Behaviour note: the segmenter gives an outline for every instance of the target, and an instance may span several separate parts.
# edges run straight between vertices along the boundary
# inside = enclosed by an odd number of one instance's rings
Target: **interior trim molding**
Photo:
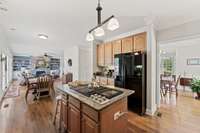
[[[156,114],[157,108],[158,107],[153,107],[155,108],[149,109],[147,107],[145,114],[150,116],[154,116],[155,112]]]
[[[137,30],[128,31],[130,32],[123,33],[119,35],[106,39],[104,42],[107,42],[120,39],[120,38],[124,38],[130,36],[138,34],[143,32],[147,32],[147,26],[144,26],[144,27],[136,29]]]
[[[158,39],[158,45],[164,45],[168,43],[176,42],[181,41],[193,39],[197,39],[200,38],[200,34],[194,34],[192,35],[179,37],[166,40],[162,41],[159,41]]]

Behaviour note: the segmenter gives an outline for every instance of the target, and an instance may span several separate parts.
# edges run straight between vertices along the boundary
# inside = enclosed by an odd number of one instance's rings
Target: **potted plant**
[[[191,84],[191,88],[193,92],[197,93],[197,95],[196,99],[200,99],[200,80],[198,79],[193,79]]]

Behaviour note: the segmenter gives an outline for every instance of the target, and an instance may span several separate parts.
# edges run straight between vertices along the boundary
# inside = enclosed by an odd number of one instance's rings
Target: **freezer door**
[[[115,82],[115,86],[118,87],[124,88],[124,84],[125,86],[124,81],[124,69],[123,65],[124,67],[123,62],[123,55],[121,54],[117,55],[115,55],[114,62],[114,67],[115,71],[114,69]]]

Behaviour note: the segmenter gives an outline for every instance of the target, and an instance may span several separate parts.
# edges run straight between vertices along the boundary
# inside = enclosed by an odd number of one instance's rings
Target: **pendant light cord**
[[[98,5],[96,9],[97,11],[97,24],[100,25],[101,25],[101,12],[102,8],[100,4],[100,0],[98,0]]]

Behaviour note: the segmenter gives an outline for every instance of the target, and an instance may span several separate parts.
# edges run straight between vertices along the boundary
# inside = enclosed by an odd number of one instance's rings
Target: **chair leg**
[[[38,91],[37,94],[37,100],[41,99],[40,98],[40,91]]]
[[[61,110],[62,106],[61,100],[59,101],[60,103],[60,112],[59,116],[60,114],[59,118],[60,116],[59,123],[59,131],[61,131],[62,120],[61,119],[62,115],[63,115]]]
[[[163,98],[164,94],[163,89],[161,87],[160,92],[161,98]]]
[[[55,126],[57,113],[58,111],[59,101],[57,99],[56,104],[56,108],[54,116],[53,123]]]
[[[25,95],[25,101],[27,105],[27,99],[29,91],[29,89],[27,89]]]

